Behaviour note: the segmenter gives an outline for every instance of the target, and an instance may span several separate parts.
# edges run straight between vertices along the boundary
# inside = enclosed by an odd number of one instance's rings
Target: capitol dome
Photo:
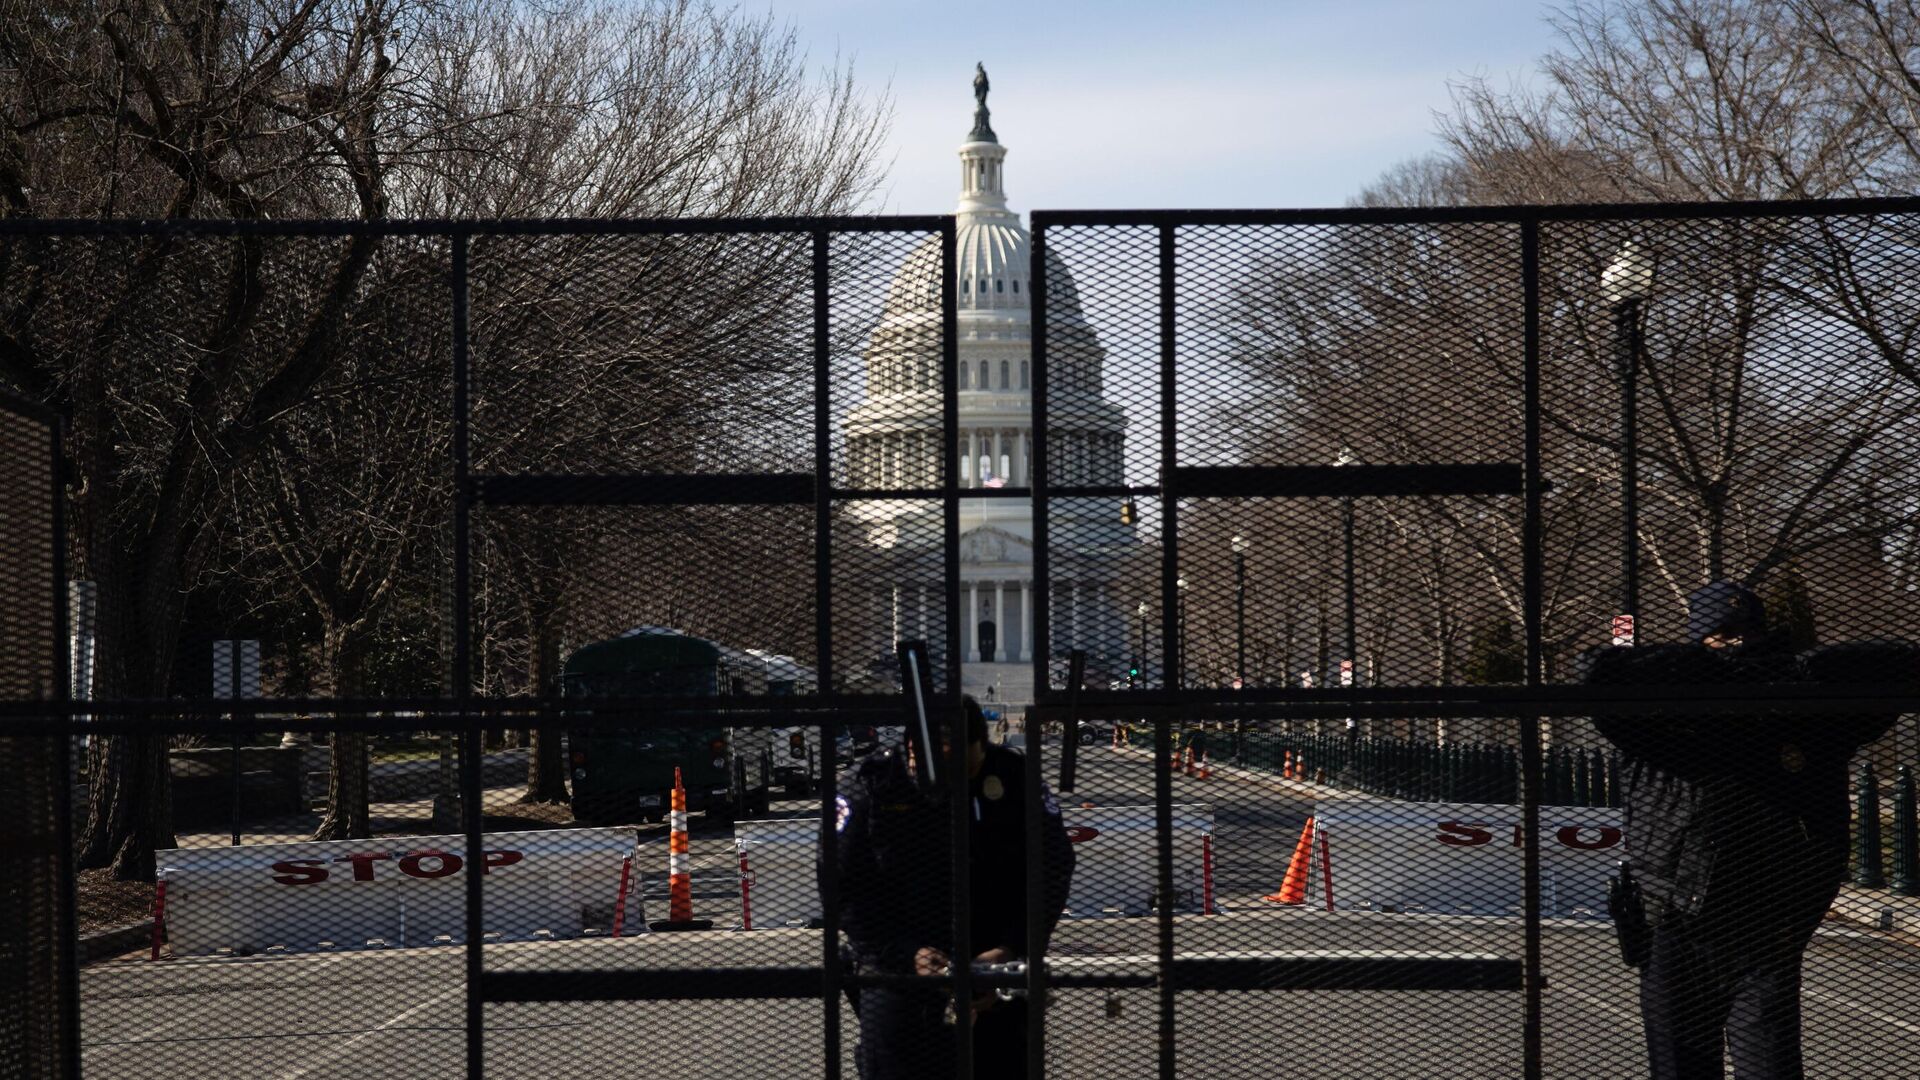
[[[976,123],[958,152],[962,168],[954,267],[958,331],[958,486],[970,492],[959,501],[964,688],[986,700],[1010,704],[1033,700],[1033,526],[1031,502],[1019,490],[1033,483],[1032,263],[1030,235],[1003,192],[1005,153],[987,120],[985,72],[975,78]],[[842,419],[849,486],[872,494],[848,506],[849,520],[864,532],[866,553],[882,562],[860,572],[877,586],[871,594],[845,604],[889,631],[887,642],[921,637],[942,664],[941,504],[921,494],[940,487],[942,460],[941,238],[923,239],[904,257],[884,293],[884,306],[865,343],[860,399]],[[1126,411],[1103,397],[1104,354],[1065,266],[1049,257],[1047,268],[1051,425],[1048,430],[1049,474],[1054,484],[1110,487],[1122,484]],[[1081,497],[1053,501],[1055,555],[1080,569],[1056,577],[1054,646],[1085,649],[1096,658],[1117,656],[1125,647],[1126,606],[1099,565],[1138,541],[1113,500]]]
[[[962,212],[956,228],[956,274],[957,308],[964,320],[969,313],[1018,312],[1022,318],[1030,317],[1032,292],[1030,233],[1009,213],[1006,219]],[[905,322],[917,322],[916,316],[938,315],[939,303],[940,239],[932,236],[918,244],[904,262],[888,288],[885,316]],[[1056,258],[1048,259],[1053,323],[1081,321],[1080,300],[1066,267]]]

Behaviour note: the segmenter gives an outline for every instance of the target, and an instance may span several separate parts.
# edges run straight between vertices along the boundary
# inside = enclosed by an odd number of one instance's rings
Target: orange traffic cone
[[[1121,729],[1120,725],[1115,724],[1111,730],[1111,748],[1116,750],[1120,748],[1121,744],[1120,737]]]
[[[703,930],[712,928],[712,920],[694,920],[692,913],[690,878],[690,843],[687,814],[687,799],[680,768],[676,766],[674,786],[671,794],[669,846],[669,920],[650,922],[649,928],[656,931]]]
[[[1292,751],[1286,751],[1283,761],[1282,775],[1283,779],[1292,780],[1295,778],[1294,772],[1293,755]]]
[[[1200,755],[1197,773],[1197,779],[1203,780],[1210,780],[1212,776],[1208,759],[1208,753],[1203,750]]]
[[[1306,822],[1279,891],[1261,898],[1265,901],[1291,905],[1304,904],[1308,881],[1311,875],[1313,843],[1316,823],[1316,819],[1310,815]]]

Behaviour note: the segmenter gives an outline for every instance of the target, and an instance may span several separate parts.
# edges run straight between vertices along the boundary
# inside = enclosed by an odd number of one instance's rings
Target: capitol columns
[[[1019,659],[1029,663],[1032,659],[1032,633],[1031,580],[1022,580],[1021,585],[1021,605],[1022,609],[1020,638],[1021,646]]]
[[[1005,643],[1008,637],[1003,598],[1003,582],[996,580],[994,584],[993,603],[993,615],[996,630],[994,643],[995,661],[1003,660],[1005,655]]]
[[[1016,429],[1014,433],[1013,466],[1013,475],[1009,480],[1010,484],[1016,486],[1031,486],[1031,481],[1027,474],[1027,457],[1026,452],[1027,434],[1025,429]]]
[[[980,661],[978,633],[978,582],[968,582],[968,618],[967,622],[968,636],[967,662],[976,663]]]

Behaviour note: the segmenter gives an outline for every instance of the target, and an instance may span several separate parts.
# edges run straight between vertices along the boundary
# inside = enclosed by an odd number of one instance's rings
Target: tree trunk
[[[438,787],[432,803],[432,821],[434,830],[445,833],[459,831],[464,828],[456,770],[453,735],[449,732],[441,732],[438,736]]]
[[[527,789],[519,801],[523,803],[554,803],[567,801],[564,734],[557,726],[544,726],[533,730],[528,760]],[[556,613],[551,605],[541,605],[546,609],[532,614],[533,644],[530,655],[529,683],[535,696],[543,698],[550,696],[559,673],[559,644]]]
[[[366,733],[333,732],[331,736],[328,783],[328,811],[311,839],[318,840],[360,839],[371,837],[371,819],[369,793],[368,742]]]
[[[372,836],[369,784],[368,739],[365,732],[332,732],[328,784],[328,811],[313,836],[313,840],[363,839]],[[330,626],[324,634],[324,661],[330,669],[336,697],[350,698],[359,696],[362,652],[364,647],[359,626]]]
[[[87,819],[77,845],[76,869],[110,867],[116,880],[149,881],[155,877],[154,850],[178,846],[171,822],[171,793],[167,733],[157,730],[151,734],[96,736],[89,758]],[[179,616],[178,590],[158,588],[128,572],[113,573],[98,560],[93,563],[100,599],[97,618],[96,697],[102,699],[164,699]]]
[[[111,867],[115,880],[152,881],[155,875],[155,849],[177,847],[171,824],[171,794],[166,735],[102,736],[97,741],[96,764],[89,777],[87,823],[76,858],[76,869]]]

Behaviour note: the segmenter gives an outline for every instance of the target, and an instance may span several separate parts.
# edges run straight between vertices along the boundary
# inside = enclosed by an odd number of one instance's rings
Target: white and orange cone
[[[669,861],[669,920],[649,924],[652,930],[702,930],[711,928],[712,920],[695,920],[692,911],[690,875],[690,839],[688,831],[687,798],[680,769],[676,767],[670,806]]]

